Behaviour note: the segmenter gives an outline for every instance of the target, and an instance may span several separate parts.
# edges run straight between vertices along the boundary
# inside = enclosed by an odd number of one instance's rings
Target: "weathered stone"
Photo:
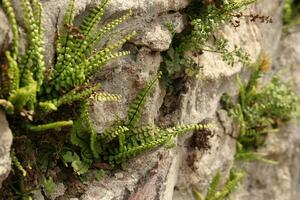
[[[193,57],[203,68],[203,73],[200,78],[190,78],[184,84],[185,88],[176,99],[176,105],[174,111],[164,116],[160,116],[160,109],[164,103],[165,91],[164,87],[158,84],[146,105],[140,125],[157,122],[162,125],[182,123],[198,123],[205,119],[209,119],[216,124],[214,135],[208,138],[208,144],[212,147],[206,151],[191,148],[189,144],[191,134],[178,138],[177,147],[171,150],[160,148],[139,156],[129,161],[125,170],[112,175],[105,176],[102,180],[85,183],[85,192],[79,197],[73,199],[92,200],[150,199],[171,200],[192,200],[191,186],[195,185],[200,191],[205,193],[210,182],[217,170],[221,170],[223,177],[227,175],[232,165],[235,152],[235,139],[237,131],[226,111],[220,109],[219,100],[223,93],[237,94],[236,74],[246,80],[249,76],[249,70],[239,65],[231,67],[223,63],[221,55],[206,52],[202,55]],[[111,0],[104,17],[105,21],[112,19],[129,10],[133,10],[133,15],[122,27],[127,32],[135,30],[138,35],[123,47],[131,50],[132,54],[126,58],[111,62],[104,69],[95,80],[101,82],[103,90],[122,95],[122,103],[102,103],[94,102],[91,110],[96,130],[102,131],[113,124],[117,118],[125,119],[128,107],[140,89],[158,72],[161,60],[161,52],[168,49],[172,40],[172,31],[169,26],[171,24],[177,34],[184,29],[185,21],[179,10],[187,6],[192,0]],[[268,165],[256,163],[252,163],[246,166],[249,174],[245,179],[242,188],[235,193],[236,199],[246,200],[251,199],[264,199],[293,200],[300,196],[298,189],[300,185],[299,162],[300,152],[299,145],[299,126],[294,123],[281,128],[279,133],[270,135],[268,144],[262,151],[278,161],[278,165]],[[272,24],[258,24],[243,20],[240,27],[236,29],[226,25],[218,34],[222,34],[233,44],[240,46],[251,55],[252,61],[255,61],[261,50],[267,51],[273,58],[282,55],[276,62],[275,70],[285,66],[291,66],[291,72],[289,76],[293,78],[296,89],[300,93],[299,47],[300,35],[296,33],[281,37],[282,24],[281,22],[282,0],[262,0],[250,7],[250,11],[270,15],[274,19]],[[67,7],[68,0],[41,0],[43,4],[43,16],[42,20],[45,31],[46,61],[48,66],[53,65],[55,35],[61,24],[64,13]],[[0,113],[0,182],[6,177],[10,167],[9,151],[12,137],[2,113]],[[75,23],[79,23],[84,15],[101,0],[77,0],[75,8],[78,15]],[[0,46],[6,48],[11,36],[6,17],[0,9]],[[63,200],[65,189],[61,183],[52,199],[60,196]],[[13,0],[18,14],[18,20],[22,25],[21,11],[18,0]],[[42,192],[36,192],[36,199],[44,199]],[[72,197],[72,190],[65,196]],[[24,31],[21,26],[20,31],[24,36]],[[27,44],[23,38],[21,44]]]
[[[5,115],[1,109],[0,112],[0,188],[1,186],[3,181],[8,175],[10,171],[11,167],[10,148],[11,148],[12,140],[13,137],[11,132],[7,121]]]

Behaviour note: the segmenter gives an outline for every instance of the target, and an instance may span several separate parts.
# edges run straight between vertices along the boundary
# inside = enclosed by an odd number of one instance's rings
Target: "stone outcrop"
[[[190,78],[183,83],[183,88],[175,99],[176,106],[166,114],[162,114],[163,105],[168,104],[164,87],[158,84],[147,105],[144,113],[142,123],[151,123],[155,122],[159,125],[164,125],[182,123],[196,123],[206,120],[216,123],[214,131],[204,139],[206,149],[191,148],[191,134],[179,138],[175,148],[168,150],[163,148],[157,149],[139,156],[131,160],[126,168],[100,180],[85,183],[84,193],[73,199],[90,200],[119,200],[123,199],[138,200],[144,199],[149,200],[190,200],[194,199],[191,190],[191,186],[195,186],[204,193],[216,171],[220,170],[224,177],[228,174],[233,164],[235,149],[235,138],[237,130],[226,111],[220,109],[219,100],[223,93],[237,94],[236,74],[246,80],[249,76],[249,70],[239,65],[232,67],[225,64],[219,55],[212,53],[205,53],[194,58],[203,68],[203,75],[199,78]],[[171,22],[178,33],[185,28],[185,17],[178,12],[192,1],[186,0],[111,0],[105,15],[105,21],[121,13],[132,9],[135,15],[124,24],[125,31],[137,30],[137,37],[124,47],[131,50],[133,54],[123,59],[111,62],[95,79],[101,83],[104,90],[122,95],[124,100],[120,103],[99,104],[95,102],[92,108],[92,115],[94,119],[96,129],[100,131],[114,123],[116,116],[124,118],[130,103],[137,93],[152,76],[157,73],[162,59],[161,53],[169,48],[172,41],[172,36],[165,22]],[[279,162],[276,166],[259,163],[250,163],[245,166],[249,174],[238,191],[233,195],[238,199],[244,200],[255,199],[293,200],[300,195],[297,189],[300,185],[300,137],[298,133],[300,129],[296,119],[289,124],[282,126],[279,132],[269,136],[267,147],[260,149]],[[262,0],[248,9],[273,17],[275,23],[269,24],[256,24],[245,20],[239,28],[235,29],[229,26],[225,26],[221,33],[232,43],[242,47],[251,55],[253,62],[262,50],[268,52],[272,57],[276,69],[292,65],[289,76],[293,78],[297,90],[300,94],[299,45],[300,34],[294,33],[282,35],[281,13],[283,0]],[[53,63],[54,48],[53,43],[57,27],[61,22],[68,0],[42,0],[44,9],[43,16],[43,24],[46,30],[45,36],[47,52],[46,58],[49,65]],[[94,0],[76,0],[77,22],[92,7],[100,1]],[[5,44],[4,33],[10,34],[5,17],[0,11],[0,31],[0,44]],[[77,191],[68,188],[64,195],[59,192],[51,198],[63,199],[74,196]],[[0,133],[9,133],[6,122],[0,122]],[[1,134],[0,139],[0,159],[2,155],[1,148],[4,140]],[[42,193],[36,192],[36,199],[43,199]],[[1,172],[2,158],[0,164],[0,183],[2,177]],[[4,170],[9,171],[9,163]]]
[[[12,134],[10,130],[5,116],[3,112],[1,110],[0,112],[0,188],[2,183],[8,175],[10,171],[11,167],[10,148],[11,148],[12,140]]]

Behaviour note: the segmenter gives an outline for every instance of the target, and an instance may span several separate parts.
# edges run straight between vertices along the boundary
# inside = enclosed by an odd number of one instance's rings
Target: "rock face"
[[[204,120],[214,122],[216,126],[213,132],[208,134],[199,145],[208,147],[204,149],[191,148],[191,134],[178,139],[176,147],[170,150],[161,148],[141,155],[131,160],[125,170],[118,171],[111,176],[107,176],[100,180],[86,183],[83,194],[79,195],[76,199],[87,200],[121,200],[125,199],[134,200],[172,200],[194,200],[191,190],[191,186],[196,186],[200,191],[205,192],[212,178],[219,169],[225,178],[233,164],[235,149],[235,138],[237,131],[226,111],[220,109],[219,100],[223,93],[237,94],[236,74],[245,79],[249,78],[249,70],[239,66],[231,67],[225,64],[219,55],[212,53],[205,53],[195,59],[204,68],[201,78],[191,78],[184,82],[184,88],[176,98],[176,107],[166,114],[162,114],[163,105],[167,105],[165,88],[158,84],[148,103],[144,112],[142,123],[151,123],[156,122],[161,125],[183,123],[198,123]],[[130,48],[134,53],[126,58],[112,62],[97,76],[96,80],[100,82],[104,90],[122,95],[124,100],[120,103],[101,104],[95,102],[92,108],[92,113],[96,129],[100,131],[113,124],[117,114],[121,118],[125,117],[129,104],[146,82],[158,72],[161,60],[161,53],[169,48],[172,41],[172,34],[165,23],[169,22],[173,24],[175,32],[180,33],[185,28],[185,18],[180,14],[179,10],[187,6],[191,1],[187,0],[111,0],[104,20],[108,20],[118,13],[132,9],[134,13],[133,17],[124,25],[126,31],[136,30],[138,34],[126,48]],[[300,185],[300,127],[297,120],[291,124],[283,126],[277,134],[270,135],[267,146],[260,150],[265,152],[272,158],[278,161],[278,165],[267,165],[259,163],[251,163],[244,166],[249,172],[241,188],[233,195],[238,199],[244,200],[257,199],[296,200],[300,195],[298,189]],[[297,90],[300,95],[300,58],[300,34],[294,33],[287,35],[281,35],[282,26],[281,22],[282,0],[263,0],[248,9],[274,17],[274,24],[257,24],[246,21],[237,29],[225,25],[222,32],[231,43],[242,47],[251,55],[253,62],[262,50],[268,52],[273,58],[276,69],[291,65],[289,76],[293,78]],[[54,52],[53,43],[57,27],[61,22],[68,0],[42,0],[43,6],[43,24],[46,30],[45,36],[47,52],[47,64],[52,65]],[[9,169],[9,149],[11,142],[11,136],[5,120],[1,118],[0,131],[0,150],[0,183],[2,179],[2,160],[6,162],[5,175]],[[76,0],[76,11],[79,15],[77,19],[79,21],[86,11],[101,1],[95,0]],[[0,12],[0,44],[4,44],[5,38],[4,33],[10,35],[5,16]],[[73,196],[78,192],[68,188],[66,194],[57,195],[58,199],[65,199]],[[35,199],[43,199],[42,194],[38,191]],[[14,5],[18,8],[18,0]],[[6,157],[2,159],[3,151]]]
[[[10,171],[11,167],[10,150],[12,142],[12,134],[10,130],[5,116],[3,112],[0,109],[0,188],[2,183],[2,182],[8,175]]]
[[[266,147],[260,150],[264,153],[271,159],[275,160],[279,163],[275,165],[268,165],[260,163],[251,163],[245,166],[248,172],[248,175],[239,192],[235,195],[235,199],[247,200],[250,199],[261,199],[284,200],[294,200],[300,197],[299,187],[300,187],[300,169],[299,165],[300,161],[300,134],[299,136],[300,127],[299,118],[298,118],[282,126],[276,134],[270,134],[268,138]],[[300,67],[299,69],[300,63],[300,36],[299,27],[282,35],[279,45],[278,56],[275,63],[274,63],[277,70],[281,70],[284,66],[287,69],[280,72],[283,77],[288,77],[292,80],[295,87],[295,91],[300,95]]]

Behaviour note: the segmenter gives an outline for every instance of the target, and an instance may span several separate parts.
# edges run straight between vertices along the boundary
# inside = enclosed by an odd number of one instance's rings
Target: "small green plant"
[[[136,98],[130,106],[128,112],[125,122],[121,123],[120,122],[114,126],[105,130],[101,133],[97,133],[93,126],[92,121],[89,116],[88,111],[88,102],[82,105],[82,113],[75,122],[73,128],[71,136],[71,143],[79,147],[81,153],[79,154],[68,151],[63,152],[63,159],[66,164],[70,163],[75,171],[79,174],[86,173],[93,162],[102,163],[108,163],[112,166],[120,165],[124,165],[128,159],[150,149],[163,145],[167,146],[174,140],[176,136],[190,131],[207,129],[211,127],[211,125],[194,124],[190,125],[179,125],[171,128],[161,129],[154,125],[150,125],[143,127],[139,127],[137,126],[142,114],[142,110],[149,95],[160,75],[158,75],[145,86],[138,94]]]
[[[284,8],[283,21],[285,25],[285,29],[287,29],[289,28],[300,24],[300,14],[299,16],[300,10],[300,2],[297,0],[286,0],[284,6]]]
[[[242,180],[245,174],[234,169],[231,169],[230,174],[224,186],[220,189],[219,190],[221,178],[221,172],[220,174],[219,170],[213,178],[210,184],[207,192],[205,198],[203,196],[196,188],[193,188],[193,192],[196,199],[199,200],[221,200],[228,199],[230,195],[232,192]]]
[[[188,13],[191,23],[192,28],[191,33],[185,36],[180,44],[178,49],[181,51],[192,50],[196,51],[202,49],[203,47],[212,36],[214,32],[215,32],[223,25],[230,22],[230,21],[234,16],[235,12],[244,7],[250,4],[255,2],[255,0],[248,0],[238,1],[232,0],[234,1],[223,1],[219,4],[213,3],[206,5],[201,1],[195,1],[190,8],[186,11]]]
[[[56,185],[51,176],[50,178],[49,176],[48,180],[46,177],[42,177],[42,181],[41,181],[45,192],[49,195],[53,193],[55,189]]]
[[[213,46],[207,45],[203,45],[202,51],[203,50],[204,51],[216,53],[221,54],[224,62],[233,67],[235,63],[241,63],[245,66],[248,66],[251,62],[251,60],[249,54],[247,53],[241,48],[236,45],[233,46],[235,47],[231,50],[229,50],[229,43],[227,39],[216,39],[215,45]]]
[[[187,16],[188,24],[185,30],[179,34],[175,34],[170,23],[166,23],[166,25],[174,37],[171,47],[167,51],[163,53],[163,60],[161,64],[161,69],[168,92],[169,93],[174,92],[173,85],[177,82],[179,78],[192,77],[201,78],[201,72],[204,66],[200,66],[197,60],[205,51],[220,54],[222,57],[224,62],[231,66],[237,63],[241,63],[244,65],[249,65],[251,61],[248,53],[236,45],[230,45],[227,39],[220,37],[216,38],[219,29],[226,24],[231,24],[235,29],[239,26],[241,18],[250,18],[250,20],[254,22],[258,19],[262,22],[272,22],[269,17],[257,15],[247,15],[238,11],[242,8],[254,2],[254,0],[234,1],[213,1],[210,3],[200,0],[195,0],[183,11]],[[234,24],[233,21],[238,24]]]
[[[270,64],[266,56],[262,56],[259,60],[253,67],[253,71],[247,86],[238,78],[240,90],[238,101],[238,105],[234,106],[229,96],[225,94],[222,99],[224,106],[237,121],[240,127],[240,133],[238,139],[238,151],[235,158],[246,160],[254,159],[257,160],[263,160],[258,153],[255,153],[256,149],[265,143],[265,139],[268,133],[282,122],[290,119],[293,114],[297,112],[298,108],[299,98],[293,91],[291,85],[280,80],[277,76],[273,77],[271,81],[265,85],[262,85],[259,79],[266,69],[270,68]]]

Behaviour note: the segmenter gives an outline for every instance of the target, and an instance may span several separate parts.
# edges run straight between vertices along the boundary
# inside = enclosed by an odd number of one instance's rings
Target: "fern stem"
[[[71,126],[73,125],[73,121],[71,120],[67,121],[60,121],[46,124],[40,125],[27,125],[27,127],[30,131],[37,132],[45,131],[51,129],[55,129],[60,128],[66,126]]]

